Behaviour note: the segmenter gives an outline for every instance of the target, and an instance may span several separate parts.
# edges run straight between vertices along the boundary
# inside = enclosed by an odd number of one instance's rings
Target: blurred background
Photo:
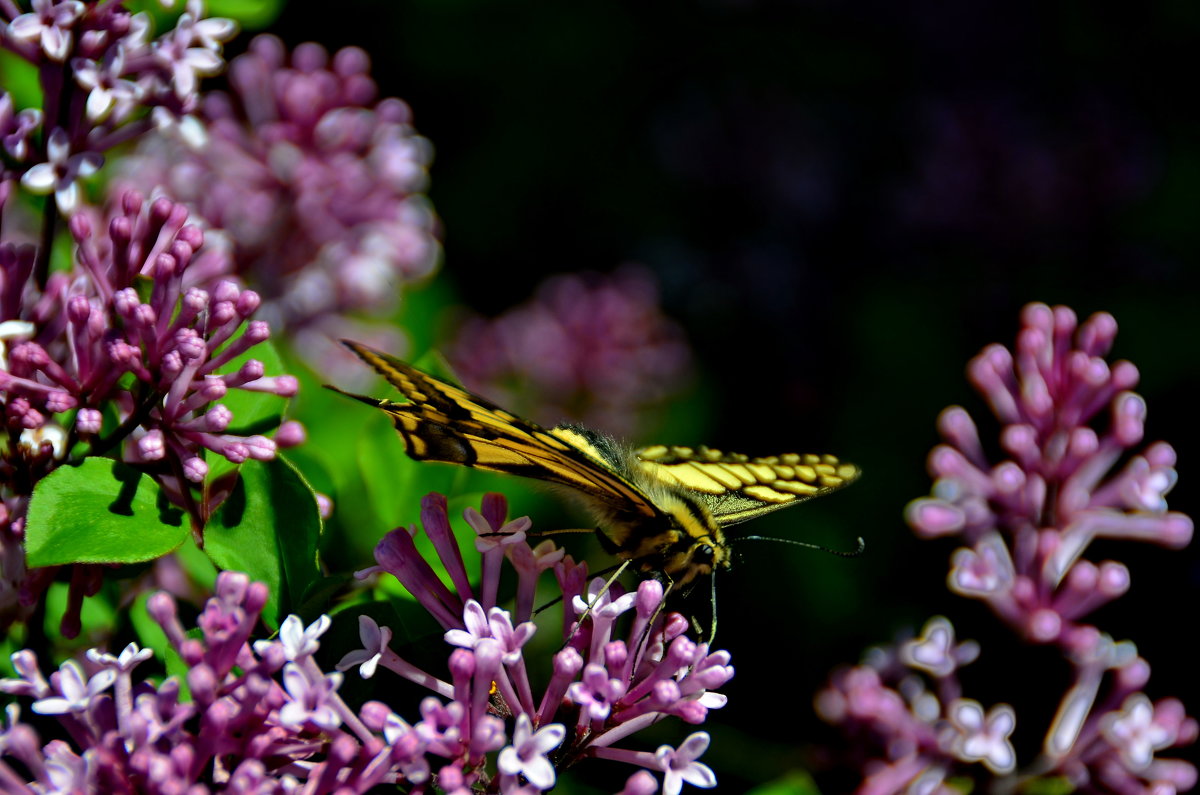
[[[727,689],[731,702],[705,725],[715,740],[704,760],[721,773],[721,791],[744,791],[809,769],[828,793],[849,789],[836,764],[837,735],[814,716],[811,699],[832,669],[942,613],[983,646],[981,661],[963,673],[968,693],[986,704],[1009,699],[1017,707],[1017,751],[1033,752],[1067,679],[1066,665],[1047,650],[1021,646],[981,605],[949,594],[943,584],[954,542],[919,542],[901,520],[905,503],[930,491],[925,465],[938,412],[951,402],[966,405],[992,440],[997,428],[963,376],[966,361],[991,341],[1012,346],[1022,305],[1034,300],[1114,314],[1121,329],[1113,356],[1135,362],[1149,407],[1148,440],[1165,439],[1178,449],[1180,486],[1169,496],[1173,509],[1197,515],[1200,304],[1200,114],[1192,81],[1200,6],[1181,0],[1135,4],[1075,2],[654,2],[495,3],[482,0],[292,0],[272,28],[290,46],[315,39],[330,49],[356,44],[369,52],[382,95],[403,97],[435,151],[428,194],[442,223],[444,260],[431,286],[409,293],[409,356],[435,344],[466,369],[488,367],[486,320],[527,304],[552,274],[617,272],[663,314],[671,352],[658,372],[671,380],[642,416],[609,419],[634,441],[708,445],[760,455],[792,451],[832,452],[864,467],[863,479],[845,492],[755,522],[753,532],[849,549],[863,536],[867,553],[851,561],[788,547],[745,545],[733,572],[718,583],[719,639],[740,672]],[[1091,617],[1115,638],[1131,638],[1153,667],[1149,696],[1176,695],[1200,712],[1194,657],[1180,652],[1197,598],[1197,554],[1129,543],[1095,544],[1089,557],[1127,562],[1134,581],[1129,594]],[[532,401],[517,380],[502,395],[516,407]],[[661,741],[677,743],[686,730],[669,726]],[[548,506],[534,526],[559,520]]]

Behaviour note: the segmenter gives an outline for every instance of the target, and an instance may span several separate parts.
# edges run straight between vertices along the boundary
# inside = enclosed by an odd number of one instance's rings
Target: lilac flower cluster
[[[1166,495],[1176,482],[1175,453],[1169,444],[1158,442],[1135,454],[1115,474],[1112,467],[1143,441],[1146,403],[1131,390],[1139,380],[1135,366],[1123,360],[1109,366],[1104,359],[1116,335],[1116,322],[1101,312],[1079,326],[1070,309],[1033,304],[1025,308],[1015,354],[996,344],[988,347],[970,363],[969,375],[1003,425],[999,442],[1011,458],[993,466],[987,461],[975,424],[964,409],[950,406],[939,418],[939,428],[948,443],[934,448],[928,464],[936,480],[932,497],[916,500],[907,509],[908,522],[923,538],[960,534],[968,546],[955,553],[949,584],[958,593],[983,600],[1021,635],[1037,643],[1071,643],[1081,617],[1129,589],[1129,571],[1119,562],[1092,563],[1081,556],[1096,537],[1149,541],[1177,549],[1189,544],[1194,530],[1190,517],[1167,510]],[[1112,417],[1101,433],[1089,423],[1106,408]]]
[[[684,637],[688,621],[678,614],[662,614],[663,588],[656,581],[644,581],[633,594],[597,578],[587,585],[587,564],[576,564],[549,540],[532,547],[527,542],[528,518],[505,522],[507,507],[501,495],[485,495],[481,513],[468,509],[464,518],[479,535],[475,543],[482,556],[478,588],[473,589],[450,527],[443,496],[431,493],[422,503],[422,525],[454,587],[449,589],[417,551],[411,530],[393,529],[376,547],[377,568],[393,575],[446,630],[446,642],[459,648],[450,655],[451,683],[437,682],[387,649],[388,632],[366,624],[363,634],[372,674],[375,658],[394,672],[454,700],[440,707],[428,699],[423,704],[456,714],[462,742],[494,732],[495,711],[516,717],[516,737],[528,737],[526,749],[499,758],[500,791],[516,791],[518,772],[531,792],[550,788],[555,773],[586,757],[617,760],[664,774],[663,792],[677,793],[685,780],[699,786],[716,786],[711,770],[695,760],[707,745],[707,734],[693,734],[678,751],[665,746],[655,754],[614,747],[617,742],[671,715],[693,724],[703,723],[709,710],[722,707],[727,699],[715,691],[733,676],[727,651],[713,651]],[[537,698],[522,649],[537,629],[531,620],[538,575],[552,569],[564,600],[573,610],[564,612],[561,631],[566,643],[551,661],[549,677]],[[506,561],[516,572],[515,608],[511,613],[495,606],[502,564]],[[481,770],[472,770],[469,757],[452,760],[455,773],[467,787],[484,782]],[[632,620],[623,635],[618,633],[617,618],[632,611]],[[645,776],[635,776],[630,787],[644,786]],[[347,657],[339,667],[358,664],[358,657]],[[552,764],[543,759],[553,749]]]
[[[152,40],[148,15],[131,13],[121,3],[72,0],[32,0],[31,9],[23,13],[14,0],[0,1],[0,45],[37,67],[44,107],[16,110],[11,95],[0,93],[0,133],[9,166],[0,178],[0,204],[6,199],[16,181],[32,192],[55,194],[57,209],[69,216],[79,204],[78,179],[95,173],[103,161],[102,153],[157,126],[173,125],[198,106],[197,79],[217,73],[223,65],[221,46],[237,32],[233,21],[217,18],[204,19],[201,0],[191,0],[173,28]],[[43,131],[40,146],[36,133]]]
[[[535,298],[491,320],[470,318],[446,353],[465,385],[536,420],[556,422],[565,417],[621,436],[635,436],[638,415],[664,401],[688,379],[691,353],[680,329],[661,312],[655,285],[648,275],[636,269],[623,269],[610,276],[569,274],[551,278],[540,287]]]
[[[289,397],[298,390],[292,376],[265,376],[262,362],[248,358],[234,372],[219,372],[269,336],[267,324],[252,318],[260,303],[257,294],[216,277],[229,269],[222,250],[205,245],[202,230],[189,223],[186,208],[163,197],[147,204],[137,193],[126,192],[104,213],[81,208],[68,221],[78,269],[52,273],[43,291],[30,283],[36,254],[32,247],[0,243],[0,414],[22,441],[3,452],[3,538],[9,594],[30,607],[55,575],[51,569],[24,576],[19,550],[25,511],[35,482],[73,455],[106,454],[117,448],[123,459],[154,475],[175,503],[190,510],[199,528],[213,506],[193,504],[190,485],[203,482],[208,472],[205,450],[234,462],[273,458],[278,444],[297,444],[304,432],[295,422],[283,425],[273,440],[261,435],[242,436],[230,431],[233,413],[220,401],[231,388]],[[65,426],[57,415],[74,410],[73,422]]]
[[[301,44],[289,57],[279,39],[260,35],[229,65],[230,94],[207,93],[201,113],[207,132],[203,141],[189,141],[184,135],[146,139],[139,156],[127,161],[126,178],[145,191],[161,185],[232,239],[235,271],[263,295],[269,319],[294,329],[353,310],[387,311],[399,294],[398,286],[430,275],[439,258],[435,218],[422,194],[432,147],[412,130],[410,109],[397,98],[377,99],[377,87],[369,75],[369,57],[359,48],[344,48],[331,56],[317,43]],[[344,329],[319,336],[346,336]]]
[[[1082,557],[1092,539],[1099,537],[1145,540],[1178,549],[1189,542],[1194,528],[1189,517],[1167,511],[1165,495],[1175,483],[1174,450],[1163,442],[1130,454],[1142,442],[1146,405],[1131,389],[1137,382],[1137,370],[1129,362],[1106,363],[1117,328],[1112,316],[1100,312],[1080,325],[1071,309],[1034,304],[1025,307],[1015,352],[993,344],[972,361],[968,373],[1003,425],[999,444],[1011,458],[993,466],[988,462],[976,426],[964,409],[953,406],[942,413],[938,426],[948,443],[932,451],[929,468],[936,479],[932,497],[915,500],[907,508],[907,521],[922,538],[959,535],[969,544],[954,553],[948,586],[958,594],[982,600],[1026,642],[1056,645],[1073,676],[1045,735],[1040,757],[1021,769],[1009,739],[1016,726],[1016,711],[1005,703],[986,711],[978,702],[962,698],[957,671],[980,653],[977,644],[956,642],[954,628],[946,618],[931,619],[922,636],[891,650],[875,650],[863,665],[837,673],[818,699],[819,712],[827,719],[871,740],[866,747],[884,749],[868,762],[860,792],[951,793],[950,776],[982,777],[981,762],[1000,789],[1040,777],[1062,777],[1074,790],[1128,794],[1182,792],[1196,784],[1197,770],[1190,762],[1157,757],[1158,751],[1195,742],[1198,726],[1174,697],[1152,702],[1143,692],[1150,668],[1131,641],[1117,641],[1084,620],[1088,613],[1129,590],[1129,570],[1117,561],[1093,562]],[[1111,418],[1101,430],[1095,420],[1106,408]]]
[[[422,521],[455,587],[447,588],[415,551],[409,530],[394,530],[377,547],[378,569],[394,573],[446,629],[448,662],[444,676],[415,668],[389,648],[392,631],[360,616],[364,648],[346,655],[337,667],[371,678],[381,666],[432,691],[407,720],[382,701],[370,701],[355,711],[338,696],[343,674],[323,672],[313,657],[330,622],[325,616],[307,628],[294,615],[284,622],[277,640],[250,642],[256,621],[268,597],[264,586],[236,573],[223,572],[198,622],[204,638],[188,638],[167,593],[153,595],[147,607],[187,667],[185,700],[180,680],[134,682],[130,672],[151,654],[132,645],[118,656],[89,651],[86,670],[71,660],[46,679],[31,651],[12,656],[18,677],[0,682],[0,690],[32,700],[34,713],[57,716],[71,738],[42,744],[14,704],[0,739],[0,783],[7,792],[97,791],[161,793],[250,792],[358,793],[381,784],[399,784],[413,791],[535,793],[554,787],[558,772],[586,757],[622,761],[642,768],[630,778],[625,793],[652,793],[659,787],[651,771],[663,774],[662,791],[677,794],[685,781],[701,787],[716,786],[711,769],[696,760],[709,744],[706,733],[693,733],[678,750],[664,745],[654,753],[617,748],[618,742],[670,714],[698,724],[725,699],[714,691],[733,675],[726,652],[712,652],[682,636],[687,622],[677,615],[660,617],[661,586],[649,581],[629,595],[594,583],[589,590],[590,611],[581,592],[587,573],[547,541],[532,549],[525,540],[528,518],[505,523],[506,503],[498,494],[485,497],[481,513],[467,510],[467,520],[479,533],[482,568],[479,590],[472,590],[449,526],[444,497],[431,494],[423,503]],[[525,646],[537,629],[529,621],[535,579],[552,568],[579,620],[564,619],[565,646],[555,654],[539,697],[535,693]],[[497,581],[505,560],[516,569],[519,594],[515,615],[494,605]],[[616,633],[616,617],[631,611],[634,619],[626,634]]]

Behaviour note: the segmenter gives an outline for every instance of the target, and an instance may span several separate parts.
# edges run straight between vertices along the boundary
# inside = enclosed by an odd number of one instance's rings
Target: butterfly
[[[356,342],[343,339],[343,344],[387,379],[407,399],[407,403],[343,393],[388,413],[405,444],[407,455],[418,461],[443,462],[537,479],[570,490],[590,508],[597,522],[599,543],[610,553],[647,576],[656,576],[671,588],[685,589],[698,578],[731,566],[730,546],[724,532],[726,527],[841,489],[859,477],[860,469],[831,455],[793,454],[756,458],[707,448],[657,445],[631,450],[610,436],[570,423],[546,429],[466,390],[428,374],[396,358]]]

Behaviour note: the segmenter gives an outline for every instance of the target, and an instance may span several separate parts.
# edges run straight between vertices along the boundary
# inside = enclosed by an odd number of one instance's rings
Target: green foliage
[[[209,0],[207,6],[210,16],[231,18],[237,21],[245,28],[251,30],[257,30],[265,28],[274,22],[284,6],[284,0]]]
[[[88,458],[76,466],[62,466],[37,483],[30,505],[26,533],[26,550],[29,567],[39,567],[75,563],[132,563],[153,560],[180,546],[190,533],[182,513],[169,503],[166,496],[150,477],[127,465],[104,458]]]
[[[273,23],[283,8],[285,0],[207,0],[205,17],[222,17],[232,19],[248,30],[260,30]],[[172,8],[164,8],[161,0],[126,0],[126,7],[133,11],[148,14],[154,22],[154,30],[161,30],[170,27],[184,9],[184,1],[176,0]]]
[[[783,777],[749,790],[747,795],[820,795],[820,791],[813,780],[805,771],[793,771]]]
[[[29,108],[40,108],[42,104],[42,93],[38,78],[38,71],[36,67],[11,52],[0,50],[0,86],[13,97],[16,111]]]

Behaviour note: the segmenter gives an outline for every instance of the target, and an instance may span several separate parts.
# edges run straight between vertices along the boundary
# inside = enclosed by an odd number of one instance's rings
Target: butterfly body
[[[599,539],[608,551],[645,573],[684,589],[699,577],[730,566],[731,555],[724,527],[833,491],[857,479],[859,469],[832,456],[795,455],[755,458],[705,448],[654,446],[632,451],[605,435],[570,423],[547,429],[515,415],[466,390],[425,373],[396,358],[351,341],[343,343],[383,376],[409,400],[403,403],[355,395],[350,396],[388,413],[405,443],[407,455],[416,460],[442,462],[533,478],[565,488],[584,501],[597,519]]]

